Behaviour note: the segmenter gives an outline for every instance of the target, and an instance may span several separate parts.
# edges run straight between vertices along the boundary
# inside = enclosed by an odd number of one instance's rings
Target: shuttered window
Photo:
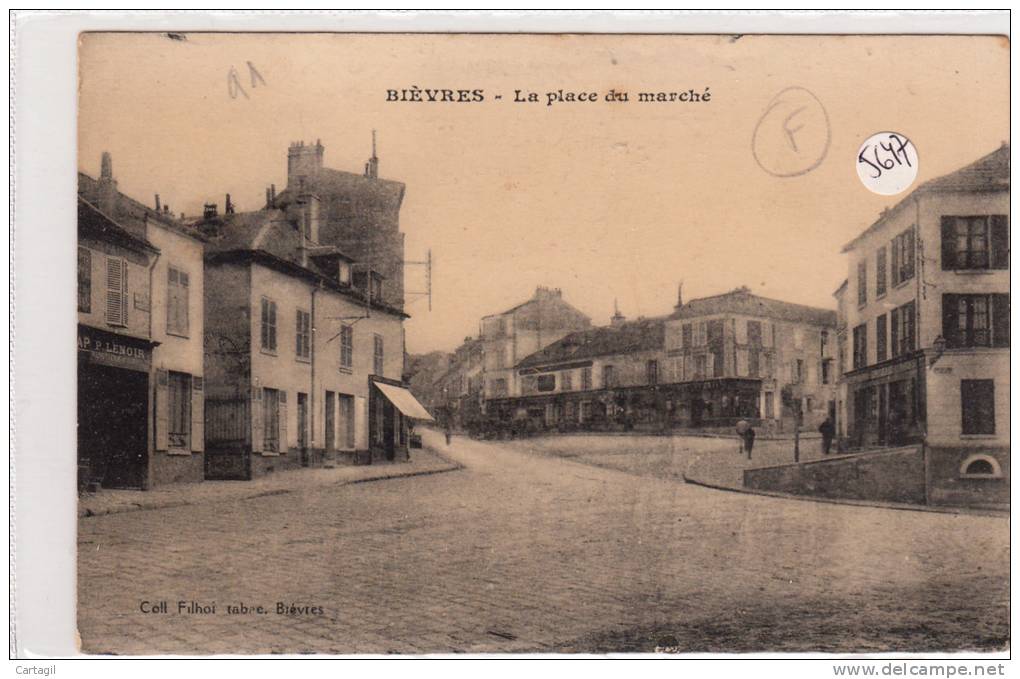
[[[581,390],[587,391],[592,389],[592,370],[589,366],[581,369]]]
[[[302,310],[296,310],[296,317],[295,349],[297,358],[306,359],[310,359],[310,343],[311,329],[310,314]]]
[[[87,313],[91,313],[91,270],[92,262],[91,251],[86,248],[78,247],[78,303],[77,307],[79,312]]]
[[[1009,255],[1009,236],[1008,217],[1004,215],[985,215],[981,216],[943,216],[941,220],[941,258],[943,270],[1008,269]]]
[[[915,270],[915,228],[911,227],[894,238],[891,243],[892,261],[891,271],[892,275],[892,282],[894,286],[913,278]]]
[[[858,295],[858,305],[863,307],[867,302],[867,262],[863,260],[858,263],[857,289]]]
[[[374,337],[374,374],[382,376],[384,369],[384,345],[383,336],[376,334]]]
[[[353,365],[353,326],[347,325],[342,325],[340,333],[340,362],[341,368],[351,369]]]
[[[853,330],[853,369],[859,369],[867,366],[867,328],[866,324],[857,325]]]
[[[965,435],[995,435],[995,413],[994,380],[988,379],[978,380],[961,380],[961,433]]]
[[[188,273],[169,266],[168,271],[167,304],[167,332],[174,335],[187,336],[189,331],[189,277]]]
[[[263,415],[262,419],[263,431],[263,445],[262,450],[268,452],[280,452],[280,430],[279,426],[280,412],[280,392],[275,389],[264,388],[263,393]]]
[[[887,360],[887,318],[884,314],[876,317],[876,361],[881,362]]]
[[[168,445],[172,449],[191,451],[191,445],[190,436],[192,420],[192,377],[188,374],[170,371],[169,375],[168,396],[169,400],[168,421]]]
[[[878,248],[876,259],[876,297],[885,295],[887,287],[887,251],[885,247]]]
[[[1009,294],[975,295],[943,294],[942,299],[943,321],[942,333],[948,348],[975,347],[1009,347],[1010,324],[1009,315]]]
[[[263,350],[275,352],[277,347],[276,306],[276,302],[264,297],[261,300],[261,346]]]
[[[107,257],[107,276],[106,283],[107,295],[106,316],[107,324],[115,326],[126,326],[128,322],[128,275],[127,264],[124,259],[113,257]]]

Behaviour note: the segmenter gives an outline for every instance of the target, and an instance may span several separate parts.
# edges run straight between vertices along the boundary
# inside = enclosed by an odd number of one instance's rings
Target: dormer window
[[[383,288],[383,280],[381,275],[373,271],[370,276],[371,286],[370,291],[372,300],[378,300],[382,298]]]

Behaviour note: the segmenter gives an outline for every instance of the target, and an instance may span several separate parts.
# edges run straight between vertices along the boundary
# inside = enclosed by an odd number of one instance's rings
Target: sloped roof
[[[123,193],[118,190],[113,213],[110,217],[119,221],[130,229],[132,220],[143,224],[148,219],[179,234],[199,240],[204,240],[203,235],[194,231],[172,215],[158,211]],[[100,181],[79,170],[78,177],[78,193],[90,201],[97,200],[100,187]]]
[[[844,253],[853,249],[863,238],[881,227],[885,219],[916,196],[933,192],[975,192],[1008,191],[1010,187],[1010,144],[1004,144],[999,148],[970,164],[951,173],[930,180],[922,184],[891,208],[883,211],[878,220],[846,244],[842,249]]]
[[[78,216],[77,227],[79,236],[84,235],[94,237],[123,246],[136,251],[154,253],[159,253],[158,249],[147,240],[133,234],[112,219],[91,203],[79,196],[78,201]]]
[[[834,326],[836,322],[836,311],[777,300],[755,295],[744,287],[723,294],[691,300],[670,316],[675,319],[695,318],[720,314],[735,314],[759,317],[776,320]]]
[[[625,354],[662,348],[664,344],[666,316],[625,322],[618,326],[603,326],[572,333],[553,343],[541,350],[526,357],[517,365],[521,368],[612,355]]]
[[[203,220],[194,226],[198,229],[207,230],[208,234],[207,252],[218,252],[253,248],[258,235],[267,223],[274,220],[281,220],[285,218],[284,213],[279,210],[262,210],[264,211],[244,212],[220,215],[210,220]]]

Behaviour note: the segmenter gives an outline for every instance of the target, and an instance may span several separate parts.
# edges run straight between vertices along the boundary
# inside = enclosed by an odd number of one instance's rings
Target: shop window
[[[91,313],[91,268],[92,264],[91,251],[86,248],[78,247],[78,301],[77,308],[79,312],[87,313]]]
[[[1002,478],[1002,473],[1001,468],[998,461],[992,456],[985,454],[974,454],[967,457],[960,466],[959,472],[960,478]]]
[[[961,380],[961,403],[962,435],[995,435],[995,416],[994,380],[988,379],[978,380]]]
[[[187,337],[189,330],[189,274],[173,267],[168,267],[167,308],[167,333]]]

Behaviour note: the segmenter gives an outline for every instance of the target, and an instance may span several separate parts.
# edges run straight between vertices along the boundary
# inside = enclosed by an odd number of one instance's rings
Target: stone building
[[[483,394],[483,345],[481,340],[469,337],[451,354],[448,369],[436,379],[433,391],[435,396],[434,409],[443,421],[457,429],[474,428],[480,423],[482,416]]]
[[[405,357],[401,283],[391,268],[403,260],[402,235],[397,232],[396,213],[404,187],[391,181],[380,187],[374,175],[357,178],[321,167],[321,144],[311,157],[301,146],[291,147],[290,181],[301,189],[268,196],[267,206],[258,212],[217,214],[214,204],[194,227],[209,239],[206,260],[206,333],[208,478],[249,478],[288,467],[408,459],[412,419],[432,419],[402,383]],[[388,241],[391,249],[382,259],[358,260],[339,245],[351,236],[347,216],[367,233],[377,228],[386,232],[373,242]],[[390,267],[391,276],[383,276],[374,266]],[[352,213],[339,210],[342,205],[358,206]]]
[[[150,208],[120,192],[113,176],[111,156],[103,154],[99,180],[79,173],[78,248],[78,408],[79,458],[82,484],[145,489],[172,482],[204,479],[203,239],[172,216],[167,205]]]
[[[921,442],[927,454],[925,486],[930,503],[1009,503],[1009,146],[1005,146],[953,173],[926,182],[890,208],[843,249],[849,260],[848,290],[844,309],[851,362],[843,376],[847,392],[846,422],[850,444],[861,449]]]
[[[519,393],[515,367],[519,361],[570,333],[590,327],[590,318],[563,300],[561,290],[538,286],[532,298],[499,314],[493,314],[482,318],[479,337],[482,343],[483,361],[482,367],[483,397],[486,401],[504,399]]]

